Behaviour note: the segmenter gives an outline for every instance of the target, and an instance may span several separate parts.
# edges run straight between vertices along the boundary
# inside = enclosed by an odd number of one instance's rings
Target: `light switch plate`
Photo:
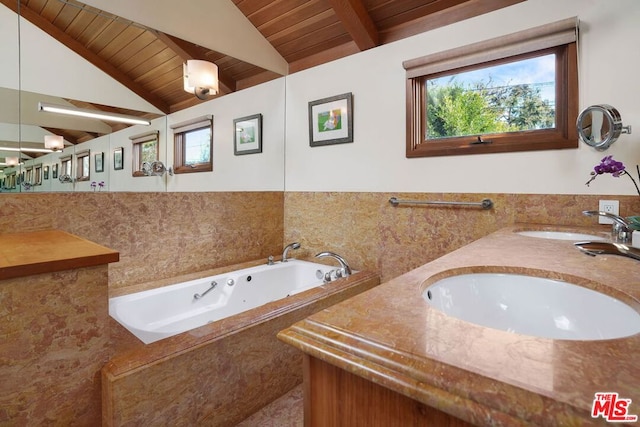
[[[610,213],[615,215],[619,215],[619,200],[599,200],[599,211],[604,212]],[[613,224],[613,220],[599,215],[599,224]]]

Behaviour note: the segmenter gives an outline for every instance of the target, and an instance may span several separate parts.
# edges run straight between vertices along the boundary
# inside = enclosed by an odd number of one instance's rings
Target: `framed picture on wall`
[[[347,93],[309,102],[308,110],[309,118],[309,132],[310,146],[318,146],[353,142],[353,113],[352,109],[353,99],[353,93]]]
[[[52,179],[57,179],[58,177],[58,164],[56,163],[52,165]]]
[[[95,172],[103,172],[104,170],[104,154],[105,153],[102,152],[94,154],[94,158]]]
[[[114,150],[114,170],[122,170],[123,168],[123,147],[119,147]]]
[[[238,155],[258,153],[262,152],[262,114],[256,114],[254,115],[245,117],[234,120],[234,154]]]

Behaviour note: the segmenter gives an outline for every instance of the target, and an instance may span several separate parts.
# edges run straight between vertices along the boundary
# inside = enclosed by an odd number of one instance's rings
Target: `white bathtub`
[[[273,301],[285,298],[323,284],[324,274],[336,268],[321,264],[292,259],[284,263],[280,262],[270,265],[266,264],[222,274],[117,297],[109,298],[109,314],[144,343],[148,344],[254,308]],[[214,281],[218,284],[206,295],[195,299],[194,294],[203,294]]]

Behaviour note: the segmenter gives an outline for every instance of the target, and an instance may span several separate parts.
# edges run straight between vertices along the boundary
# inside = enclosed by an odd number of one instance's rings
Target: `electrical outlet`
[[[615,215],[619,215],[619,200],[599,200],[599,211],[604,212],[610,213]],[[599,224],[613,224],[613,220],[610,219],[603,216],[599,216]]]

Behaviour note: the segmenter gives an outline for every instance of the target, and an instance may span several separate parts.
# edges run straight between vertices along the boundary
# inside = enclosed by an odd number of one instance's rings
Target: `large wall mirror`
[[[140,134],[155,132],[158,136],[157,160],[168,167],[172,166],[173,141],[169,124],[172,114],[181,122],[192,108],[200,115],[204,104],[250,86],[237,79],[236,74],[259,85],[261,80],[250,73],[267,74],[264,69],[231,58],[183,41],[92,6],[96,1],[81,3],[74,0],[0,0],[0,53],[3,59],[0,65],[0,176],[1,192],[134,191],[178,191],[182,188],[194,188],[192,184],[171,187],[170,176],[144,176],[131,162],[136,159],[133,140]],[[271,122],[265,144],[277,144],[280,158],[284,158],[284,83],[282,83],[281,102],[268,102],[283,110],[272,114],[259,105],[218,109],[234,115],[216,120],[216,132],[225,134],[214,141],[214,150],[219,149],[214,158],[214,173],[224,174],[224,167],[216,169],[215,161],[230,154],[223,162],[237,162],[240,167],[254,168],[256,162],[273,162],[273,157],[233,157],[233,118],[259,113]],[[220,94],[203,101],[183,90],[182,80],[184,56],[205,57],[224,63],[233,62],[228,71],[220,67]],[[151,122],[148,126],[124,124],[105,119],[86,118],[45,111],[43,105],[140,117]],[[62,137],[63,147],[47,151],[44,140]],[[150,45],[158,46],[152,57],[145,49]],[[87,25],[98,20],[100,31]],[[284,176],[283,160],[271,167],[281,167]],[[273,73],[264,82],[278,77]]]
[[[16,14],[4,6],[0,6],[0,55],[3,59],[0,63],[0,192],[14,192],[19,191],[18,182],[21,176],[21,172],[19,164],[20,133],[19,88],[19,61],[18,18]]]

